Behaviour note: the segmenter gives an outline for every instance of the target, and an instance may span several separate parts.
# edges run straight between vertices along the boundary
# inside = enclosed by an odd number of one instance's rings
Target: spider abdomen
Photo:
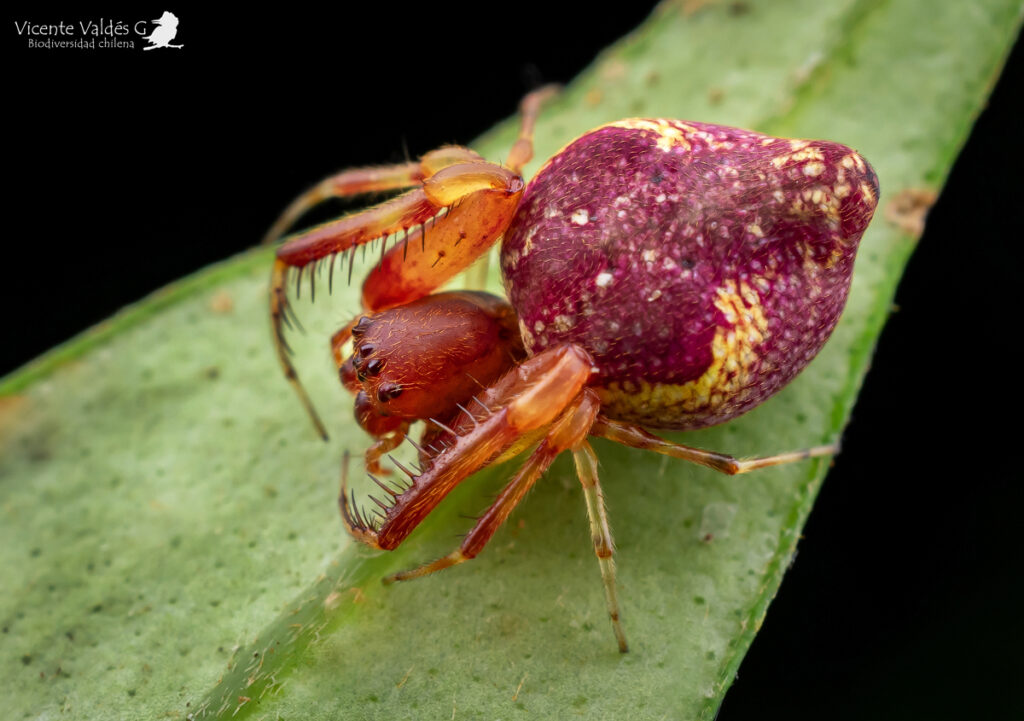
[[[532,354],[562,343],[576,343],[593,355],[598,371],[594,384],[607,416],[652,427],[690,429],[721,423],[757,405],[785,385],[817,354],[831,333],[846,302],[857,247],[878,199],[875,173],[855,151],[838,143],[779,139],[735,128],[677,121],[633,119],[605,125],[580,137],[550,160],[529,185],[502,247],[502,268],[527,350]]]

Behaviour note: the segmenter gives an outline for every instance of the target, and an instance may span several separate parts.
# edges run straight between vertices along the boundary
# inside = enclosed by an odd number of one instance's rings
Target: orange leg
[[[552,425],[546,436],[494,502],[477,522],[458,549],[436,561],[392,576],[385,582],[406,580],[426,575],[475,558],[541,475],[562,451],[584,442],[599,408],[599,401],[594,391],[584,390],[572,402]]]
[[[506,164],[513,172],[521,173],[522,169],[533,157],[533,134],[541,107],[561,89],[556,85],[547,85],[532,92],[523,98],[520,105],[521,126],[519,135],[509,155]]]
[[[410,302],[435,290],[468,266],[500,237],[516,212],[524,185],[518,170],[532,155],[532,135],[541,102],[553,93],[551,89],[542,89],[524,98],[522,129],[509,160],[512,170],[484,161],[471,150],[451,145],[426,154],[419,163],[346,171],[327,179],[294,201],[268,233],[268,241],[277,238],[301,213],[324,198],[413,186],[419,186],[382,204],[306,231],[279,248],[271,276],[270,305],[274,343],[281,367],[323,438],[328,434],[296,375],[283,329],[297,323],[285,290],[292,273],[297,294],[301,291],[303,273],[307,266],[311,298],[318,265],[326,260],[332,273],[336,256],[348,252],[351,276],[355,247],[381,239],[381,264],[364,284],[363,303],[368,310],[377,311]],[[388,237],[394,237],[394,246],[387,252]],[[408,252],[419,245],[419,254]]]
[[[542,441],[520,468],[495,501],[480,518],[455,551],[428,564],[395,574],[384,581],[388,583],[421,577],[467,561],[477,556],[543,473],[562,451],[571,449],[586,501],[595,553],[599,561],[609,615],[620,651],[628,652],[628,645],[620,620],[613,555],[613,543],[597,472],[597,459],[586,438],[599,411],[600,401],[592,390],[584,389],[551,425]]]
[[[429,294],[469,266],[495,243],[510,223],[518,207],[524,186],[521,176],[494,164],[475,163],[451,166],[440,171],[424,182],[423,191],[436,206],[436,216],[413,227],[403,227],[401,236],[363,282],[363,307],[376,311],[407,303]]]
[[[313,265],[308,274],[311,296],[318,263],[327,260],[333,270],[335,256],[372,241],[400,232],[406,232],[415,225],[421,235],[428,220],[442,233],[437,242],[453,248],[450,254],[457,258],[472,247],[480,252],[494,242],[511,220],[524,187],[521,178],[498,166],[481,161],[447,166],[425,180],[423,186],[362,212],[313,228],[280,247],[272,271],[270,287],[270,309],[275,347],[284,373],[303,403],[322,437],[327,438],[326,431],[298,379],[283,330],[295,322],[286,290],[290,272],[295,274],[296,294],[300,292],[304,268]],[[378,310],[407,302],[427,294],[462,269],[452,264],[436,268],[436,261],[427,268],[421,261],[402,264],[399,256],[397,268],[389,266],[389,280],[380,272],[382,280],[376,287],[403,289],[402,293],[389,303],[370,297],[366,305],[370,310]],[[460,206],[437,221],[436,216],[455,202]],[[474,241],[459,249],[459,240],[471,233]]]
[[[731,475],[739,474],[766,467],[794,462],[810,458],[833,455],[839,451],[839,443],[769,456],[746,459],[738,459],[728,455],[687,446],[662,439],[636,426],[599,416],[590,433],[631,447],[649,450],[685,460]]]
[[[501,455],[523,437],[550,424],[558,418],[580,393],[589,377],[592,361],[587,353],[574,346],[565,346],[545,351],[517,366],[475,400],[483,410],[480,417],[463,414],[454,427],[442,427],[446,433],[435,439],[441,443],[441,450],[420,456],[425,469],[418,475],[409,474],[411,485],[400,493],[393,493],[387,506],[371,515],[357,509],[343,487],[339,501],[342,518],[351,534],[373,547],[390,550],[398,546],[456,485]]]
[[[269,229],[262,239],[262,244],[270,244],[276,242],[301,216],[320,203],[332,197],[344,197],[352,195],[411,187],[422,180],[420,163],[407,163],[399,165],[347,170],[327,178],[294,199]]]
[[[270,244],[276,241],[305,213],[325,200],[369,193],[409,188],[420,184],[423,180],[444,167],[458,163],[481,161],[481,157],[472,150],[456,146],[445,146],[422,157],[420,161],[394,165],[349,169],[328,177],[294,199],[265,234],[261,244]]]

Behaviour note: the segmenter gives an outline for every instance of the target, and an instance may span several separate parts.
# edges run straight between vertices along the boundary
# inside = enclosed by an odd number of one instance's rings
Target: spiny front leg
[[[377,504],[382,508],[369,513],[357,511],[354,500],[343,487],[339,502],[343,521],[352,535],[373,547],[388,550],[396,548],[458,483],[501,456],[523,437],[547,426],[560,416],[582,390],[591,373],[592,360],[586,352],[575,346],[562,346],[539,354],[518,366],[473,400],[470,406],[484,410],[465,411],[449,425],[436,424],[445,432],[435,438],[439,447],[436,452],[421,448],[422,472],[415,474],[399,466],[409,477],[409,485],[404,488],[386,490],[390,497]]]
[[[364,212],[319,226],[287,243],[278,250],[271,276],[270,289],[270,312],[275,350],[285,376],[297,394],[321,437],[327,440],[327,432],[310,399],[302,386],[290,357],[291,352],[285,337],[285,328],[299,325],[288,300],[287,287],[290,273],[294,273],[296,296],[301,292],[302,276],[306,267],[312,265],[309,274],[310,294],[315,297],[315,280],[318,264],[326,260],[333,275],[335,255],[405,227],[424,222],[435,215],[439,209],[427,197],[422,189],[416,189]],[[334,280],[330,274],[329,284]]]
[[[284,373],[298,395],[322,437],[327,438],[326,431],[302,386],[292,363],[284,329],[296,323],[287,295],[288,276],[294,273],[296,296],[300,294],[304,269],[309,268],[310,295],[314,296],[317,265],[325,260],[333,273],[335,256],[380,238],[384,251],[388,237],[400,232],[404,234],[403,244],[384,257],[373,282],[364,285],[364,303],[369,310],[378,310],[406,303],[427,294],[457,273],[499,237],[513,216],[523,189],[522,178],[500,167],[486,162],[470,162],[446,166],[425,180],[423,186],[368,210],[321,225],[291,240],[278,250],[270,282],[270,310],[275,348]],[[439,267],[436,259],[429,263],[423,254],[428,253],[424,236],[428,220],[432,228],[431,253],[441,258],[447,253],[451,258]],[[413,252],[404,263],[410,238],[419,237],[423,246],[419,254]],[[355,258],[349,255],[350,271]],[[329,288],[333,278],[329,273]]]
[[[309,275],[310,295],[314,294],[317,265],[326,259],[329,264],[328,288],[332,285],[335,256],[349,250],[349,278],[354,266],[355,247],[381,238],[381,261],[375,273],[364,282],[363,305],[369,311],[385,310],[425,296],[468,267],[502,235],[516,213],[524,186],[520,171],[533,154],[532,137],[541,104],[556,91],[548,86],[528,95],[522,103],[522,130],[509,158],[510,169],[488,163],[473,151],[457,146],[443,147],[422,157],[419,163],[347,171],[330,177],[294,201],[268,233],[267,240],[273,240],[303,212],[325,198],[419,185],[416,189],[374,208],[310,230],[280,247],[271,276],[270,303],[274,344],[283,370],[323,438],[327,433],[297,376],[284,335],[284,326],[298,324],[285,295],[289,273],[295,271],[296,294],[300,293],[303,269],[312,264]],[[387,253],[388,236],[394,236],[395,246]],[[427,221],[432,225],[428,249]],[[419,244],[420,255],[408,251]]]
[[[594,424],[591,433],[630,447],[648,450],[689,461],[729,475],[735,475],[762,468],[794,462],[802,460],[836,454],[839,450],[838,443],[768,456],[745,459],[741,459],[728,455],[687,446],[660,438],[634,425],[620,422],[600,416]]]
[[[342,198],[356,195],[409,188],[421,184],[423,180],[444,167],[462,162],[475,162],[483,159],[471,149],[455,146],[445,146],[422,157],[420,161],[391,165],[348,169],[326,178],[294,199],[267,232],[262,240],[262,244],[271,244],[277,240],[304,214],[321,203],[331,198]]]
[[[386,582],[406,580],[426,575],[471,559],[480,553],[496,531],[505,521],[536,481],[562,451],[576,446],[584,441],[599,408],[599,401],[594,391],[584,390],[569,406],[553,424],[545,437],[494,502],[465,537],[459,548],[442,558],[414,569],[398,573],[388,578]]]
[[[262,244],[270,244],[276,242],[302,215],[329,198],[340,197],[412,187],[423,179],[419,162],[391,166],[351,169],[325,179],[294,199],[268,230],[262,240]]]
[[[430,293],[467,268],[491,247],[504,232],[514,216],[525,186],[521,176],[497,165],[486,163],[466,164],[445,167],[424,182],[423,191],[445,213],[404,233],[365,279],[363,287],[363,306],[371,310],[380,310],[411,302]]]

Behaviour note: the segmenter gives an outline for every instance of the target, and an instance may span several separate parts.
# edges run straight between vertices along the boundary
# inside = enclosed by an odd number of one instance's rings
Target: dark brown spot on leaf
[[[885,221],[916,237],[920,237],[923,233],[927,214],[937,198],[936,191],[924,188],[907,188],[896,193],[885,206],[884,213]]]

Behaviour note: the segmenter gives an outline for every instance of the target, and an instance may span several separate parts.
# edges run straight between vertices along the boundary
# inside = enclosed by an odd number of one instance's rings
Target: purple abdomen
[[[564,343],[577,343],[593,354],[600,373],[595,385],[607,416],[652,427],[690,429],[721,423],[756,406],[794,377],[815,356],[830,335],[846,301],[857,246],[877,204],[878,184],[873,170],[857,153],[839,143],[778,139],[735,128],[679,121],[636,119],[605,125],[579,138],[550,160],[528,186],[520,209],[505,236],[501,258],[509,298],[518,313],[524,342],[530,354]]]

